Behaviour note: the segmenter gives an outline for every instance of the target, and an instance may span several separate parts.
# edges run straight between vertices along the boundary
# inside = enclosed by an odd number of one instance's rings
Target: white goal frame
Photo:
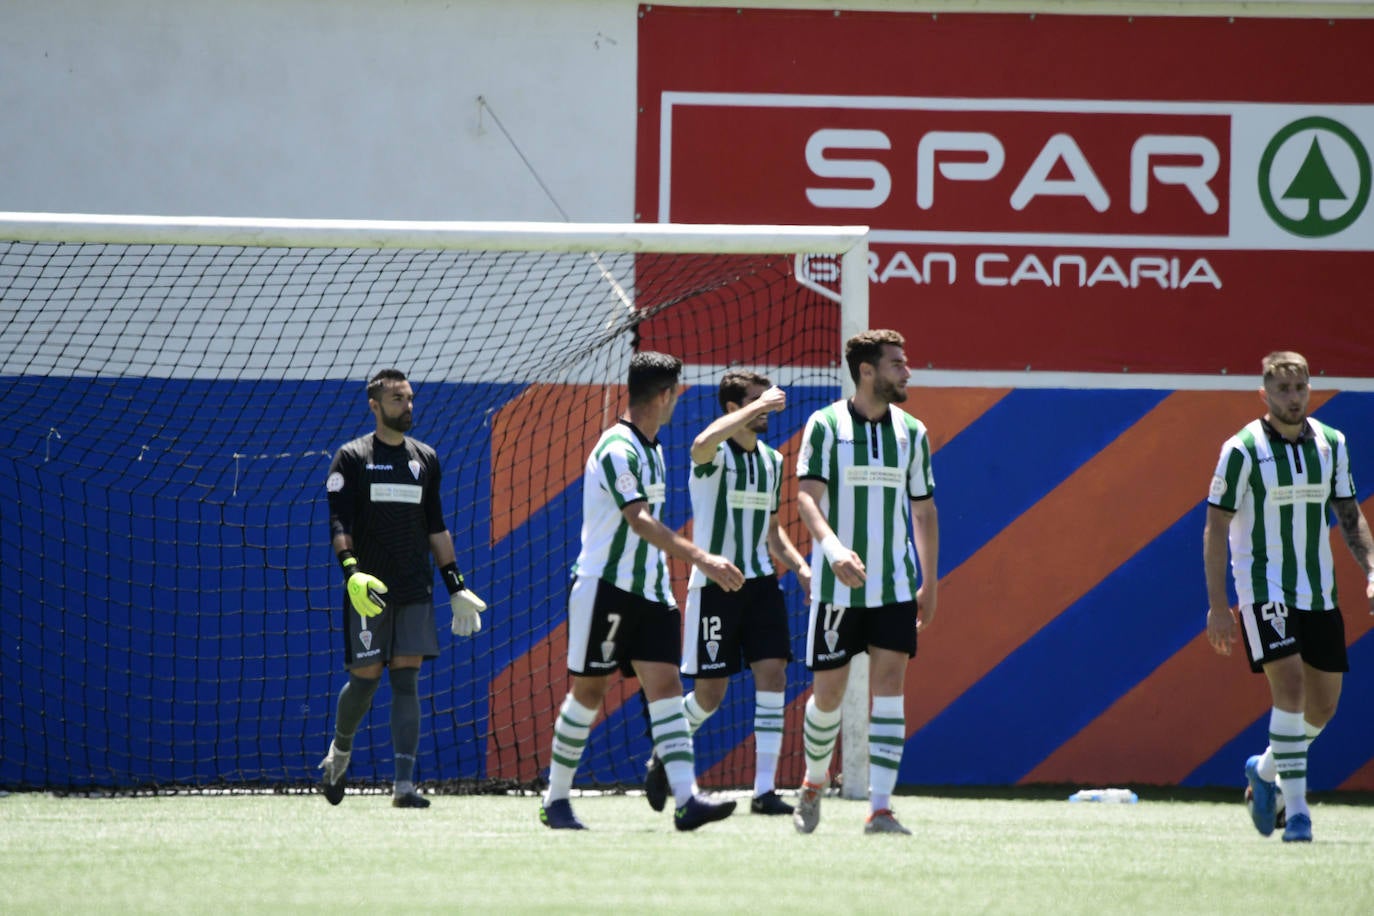
[[[840,287],[841,327],[835,347],[837,361],[845,340],[869,327],[869,229],[861,226],[721,225],[355,220],[0,212],[0,240],[34,243],[94,243],[99,244],[388,249],[424,249],[586,252],[594,258],[601,252],[761,254],[798,252],[839,255]],[[851,798],[867,797],[868,657],[860,655],[851,665],[850,687],[844,703],[842,795]],[[798,281],[834,299],[830,289],[810,282],[798,263]],[[841,389],[846,396],[853,394],[853,383],[841,362]],[[609,286],[628,304],[615,278],[602,269]]]

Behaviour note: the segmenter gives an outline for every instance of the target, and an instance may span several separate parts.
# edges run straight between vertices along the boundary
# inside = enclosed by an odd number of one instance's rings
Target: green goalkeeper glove
[[[347,591],[354,610],[363,617],[374,617],[386,608],[386,600],[381,596],[387,592],[387,586],[379,579],[367,573],[355,572],[347,580]]]
[[[368,618],[375,616],[385,609],[386,601],[382,596],[388,591],[387,587],[379,578],[358,570],[356,558],[348,550],[340,553],[340,561],[346,577],[346,588],[352,607],[361,617]]]

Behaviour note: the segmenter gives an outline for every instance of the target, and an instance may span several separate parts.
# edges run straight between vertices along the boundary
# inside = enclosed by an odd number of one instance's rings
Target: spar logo
[[[1290,233],[1306,238],[1331,236],[1347,228],[1359,218],[1368,203],[1371,189],[1371,167],[1369,153],[1355,134],[1341,122],[1329,118],[1314,116],[1296,120],[1282,128],[1268,144],[1260,160],[1258,172],[1259,195],[1265,211],[1273,222]]]
[[[1118,101],[666,93],[660,134],[659,221],[864,224],[876,231],[935,234],[946,240],[952,232],[1043,237],[1047,235],[1226,238],[1231,214],[1232,112],[1228,107]]]
[[[800,190],[814,210],[851,214],[883,228],[946,231],[1059,232],[1210,236],[1226,235],[1229,162],[1229,121],[1226,117],[1168,113],[1005,111],[872,112],[849,118],[856,126],[817,125],[805,138],[799,161],[806,164]]]

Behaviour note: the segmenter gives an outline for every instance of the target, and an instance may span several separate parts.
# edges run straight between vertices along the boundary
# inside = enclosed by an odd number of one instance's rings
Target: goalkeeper
[[[439,497],[440,465],[434,448],[405,435],[412,425],[414,394],[405,374],[395,369],[383,369],[367,385],[368,405],[376,420],[375,432],[344,444],[335,455],[327,479],[332,545],[341,565],[346,585],[344,604],[345,664],[349,677],[338,697],[334,738],[323,762],[322,791],[334,806],[343,800],[353,739],[387,668],[392,689],[391,724],[395,771],[392,805],[403,808],[426,808],[431,803],[415,790],[414,771],[420,735],[419,669],[423,660],[437,657],[439,651],[432,594],[433,571],[428,558],[432,554],[451,599],[453,634],[466,637],[479,631],[485,603],[466,587],[457,566],[453,542],[444,522]]]

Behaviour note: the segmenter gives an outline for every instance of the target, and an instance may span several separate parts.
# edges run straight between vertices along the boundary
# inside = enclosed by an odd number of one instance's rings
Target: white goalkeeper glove
[[[476,594],[467,588],[455,561],[445,565],[439,570],[441,577],[449,591],[452,611],[451,633],[465,638],[481,630],[480,614],[488,607]]]
[[[388,591],[387,587],[379,578],[358,570],[356,558],[349,551],[343,551],[339,557],[346,577],[346,588],[352,607],[361,617],[368,618],[375,616],[385,609],[386,601],[382,596]]]
[[[488,607],[474,592],[466,588],[451,595],[450,599],[453,616],[451,630],[454,635],[465,637],[475,634],[482,626],[480,614]]]

